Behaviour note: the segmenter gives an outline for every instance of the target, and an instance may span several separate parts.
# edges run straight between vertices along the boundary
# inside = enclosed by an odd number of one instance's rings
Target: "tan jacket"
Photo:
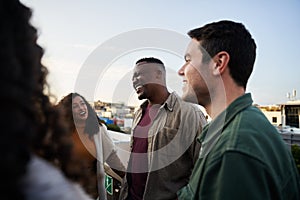
[[[195,105],[182,101],[180,97],[175,93],[171,93],[165,103],[160,108],[148,132],[148,167],[149,171],[143,199],[147,200],[172,199],[176,199],[176,192],[188,183],[193,167],[198,157],[200,146],[196,139],[202,131],[202,127],[207,123],[204,115],[199,108]],[[149,101],[145,101],[135,115],[132,128],[132,133],[142,117],[143,110],[147,105]],[[128,185],[126,175],[120,196],[120,200],[125,200],[128,195]]]

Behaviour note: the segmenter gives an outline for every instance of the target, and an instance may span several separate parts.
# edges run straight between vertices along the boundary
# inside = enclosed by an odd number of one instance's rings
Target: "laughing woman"
[[[78,156],[77,158],[80,159],[86,163],[86,169],[82,169],[90,173],[91,180],[80,180],[80,175],[75,176],[70,173],[69,179],[70,178],[80,183],[88,193],[94,197],[99,195],[100,199],[106,199],[106,194],[104,184],[104,169],[103,165],[104,161],[120,175],[123,175],[125,169],[116,152],[116,149],[110,136],[108,135],[106,126],[101,123],[93,109],[83,96],[77,93],[70,93],[61,100],[57,106],[64,111],[64,117],[69,127],[73,134],[72,134],[74,154]],[[68,175],[68,170],[66,172]]]

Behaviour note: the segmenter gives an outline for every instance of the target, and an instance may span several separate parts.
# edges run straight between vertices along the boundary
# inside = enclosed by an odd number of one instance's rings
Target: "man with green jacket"
[[[230,21],[220,21],[192,30],[188,33],[191,39],[186,51],[185,57],[186,63],[179,69],[178,74],[183,77],[184,86],[183,91],[183,98],[189,102],[196,95],[199,104],[204,106],[212,119],[211,123],[205,126],[202,133],[198,138],[201,148],[199,158],[195,165],[188,184],[177,193],[179,199],[223,200],[246,199],[256,200],[277,199],[300,200],[300,184],[299,175],[292,156],[290,152],[275,128],[270,123],[260,110],[251,105],[253,104],[251,94],[245,94],[247,82],[252,72],[256,54],[256,45],[254,40],[243,24]]]

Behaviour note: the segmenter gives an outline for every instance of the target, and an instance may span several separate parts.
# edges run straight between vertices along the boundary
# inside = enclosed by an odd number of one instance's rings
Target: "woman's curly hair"
[[[84,129],[84,133],[89,135],[91,139],[95,133],[96,135],[99,131],[99,125],[102,126],[102,125],[96,113],[91,106],[83,96],[77,93],[69,93],[67,96],[63,97],[56,107],[62,111],[64,118],[64,123],[68,128],[70,133],[74,133],[77,134],[76,123],[73,116],[72,102],[74,98],[78,96],[82,98],[86,105],[88,110],[88,116],[86,120],[86,124]],[[71,163],[68,168],[63,169],[67,177],[76,182],[80,183],[87,193],[96,198],[98,196],[96,179],[97,174],[96,163],[96,157],[91,167],[87,162],[82,160],[82,158],[77,158],[74,155]],[[89,168],[92,167],[92,169]]]
[[[50,103],[49,96],[43,92],[50,90],[46,82],[48,71],[41,61],[43,54],[43,50],[37,43],[37,30],[30,23],[32,11],[17,0],[0,0],[0,57],[1,61],[0,76],[0,89],[1,115],[0,119],[2,129],[1,134],[0,147],[2,155],[2,159],[0,167],[0,183],[1,181],[0,193],[1,199],[16,199],[20,200],[25,198],[20,187],[20,180],[26,172],[26,167],[31,158],[32,153],[36,154],[48,160],[60,168],[64,168],[68,163],[71,152],[71,144],[67,130],[61,123],[61,113]]]

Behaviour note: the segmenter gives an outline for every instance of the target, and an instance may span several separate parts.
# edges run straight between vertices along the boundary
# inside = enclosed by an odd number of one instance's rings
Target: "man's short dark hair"
[[[256,54],[256,45],[254,40],[249,32],[242,23],[239,23],[231,21],[224,20],[217,22],[211,23],[199,28],[188,31],[188,35],[192,38],[200,42],[201,46],[200,48],[203,54],[203,62],[207,62],[220,51],[226,51],[230,56],[229,64],[230,74],[237,84],[246,88],[247,83],[250,76],[253,70]]]
[[[152,57],[144,57],[146,58],[142,58],[137,61],[136,64],[143,63],[143,62],[148,63],[155,63],[164,65],[162,61],[156,58]]]
[[[159,64],[161,65],[161,69],[164,71],[165,71],[165,67],[163,62],[159,59],[152,57],[147,57],[139,59],[136,63],[136,65],[143,63],[152,63]]]

